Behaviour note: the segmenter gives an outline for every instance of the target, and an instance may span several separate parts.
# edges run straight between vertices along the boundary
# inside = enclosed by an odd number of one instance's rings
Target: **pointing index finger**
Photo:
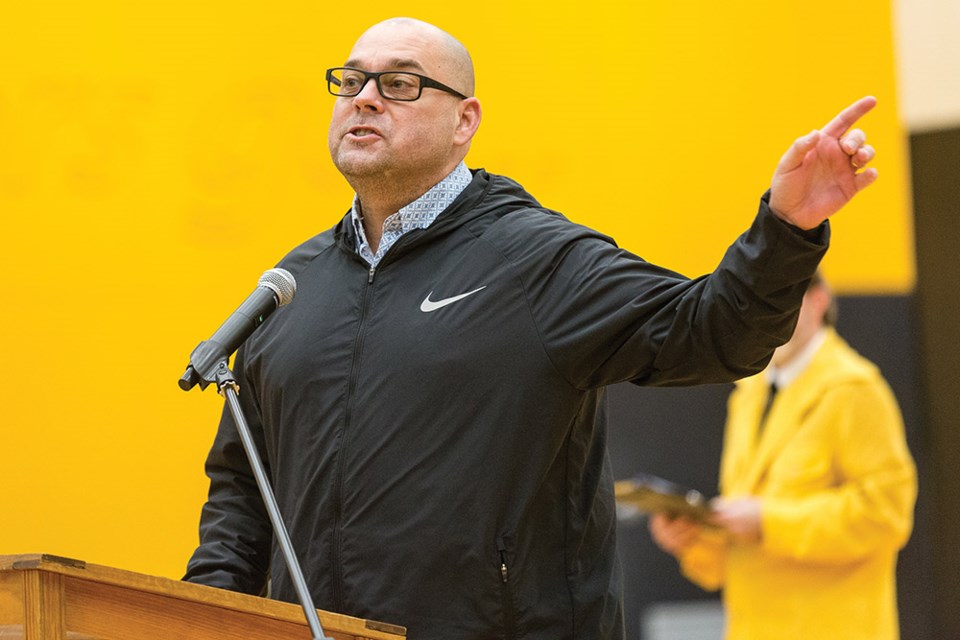
[[[838,138],[863,116],[867,113],[876,105],[877,101],[875,97],[871,96],[867,96],[857,101],[846,108],[825,126],[821,130],[822,133],[834,138]]]

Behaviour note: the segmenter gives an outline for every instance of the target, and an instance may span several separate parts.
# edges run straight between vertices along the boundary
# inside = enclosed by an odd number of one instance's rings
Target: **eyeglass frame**
[[[355,97],[361,93],[369,81],[373,79],[381,97],[390,101],[412,102],[420,99],[424,88],[432,88],[444,91],[466,101],[467,96],[448,86],[424,75],[412,72],[400,70],[391,70],[379,72],[369,72],[361,69],[350,67],[335,67],[327,69],[326,76],[329,93],[337,97]],[[418,96],[409,99],[388,97],[384,93],[379,79],[383,75],[396,74],[398,73],[416,77],[420,80]],[[340,80],[334,77],[333,73],[340,70],[357,72],[364,75],[364,79],[356,93],[350,94],[335,93],[331,87],[342,88]]]

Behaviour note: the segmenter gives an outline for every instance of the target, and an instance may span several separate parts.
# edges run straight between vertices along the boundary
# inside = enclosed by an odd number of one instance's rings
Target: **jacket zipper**
[[[352,403],[355,389],[358,382],[357,365],[363,342],[368,298],[376,270],[376,266],[370,266],[367,273],[367,283],[363,291],[357,332],[355,340],[345,406],[344,422],[340,437],[340,448],[336,467],[332,556],[332,563],[334,599],[337,612],[345,609],[343,575],[341,570],[342,534],[341,524],[343,513],[343,483],[346,440],[352,416]]]
[[[515,625],[516,627],[514,605],[509,580],[508,553],[507,546],[502,537],[497,537],[497,545],[500,563],[499,569],[501,582],[500,586],[503,614],[504,636],[504,640],[513,640],[516,636]]]
[[[383,265],[392,254],[396,255],[396,249],[408,238],[402,237],[385,253],[377,265],[368,265],[366,285],[363,291],[359,322],[353,352],[351,369],[345,405],[344,425],[340,436],[341,441],[336,468],[332,554],[332,566],[334,601],[337,612],[345,609],[344,598],[344,583],[341,565],[342,530],[341,525],[343,514],[343,483],[346,436],[352,416],[351,407],[355,388],[358,383],[357,364],[363,341],[368,298],[378,267]],[[364,262],[353,250],[343,243],[341,248],[360,262]]]

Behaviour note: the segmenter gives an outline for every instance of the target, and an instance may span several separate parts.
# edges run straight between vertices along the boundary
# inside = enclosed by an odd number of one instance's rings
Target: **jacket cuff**
[[[805,241],[815,245],[826,246],[829,244],[830,232],[829,220],[825,220],[812,229],[808,230],[798,227],[782,219],[770,208],[769,203],[771,192],[768,188],[761,198],[760,211],[759,216],[767,216],[774,219],[782,226],[791,231],[794,235],[798,236]]]

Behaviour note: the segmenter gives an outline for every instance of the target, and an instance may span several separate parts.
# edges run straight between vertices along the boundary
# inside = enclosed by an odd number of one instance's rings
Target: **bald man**
[[[275,312],[240,350],[235,364],[243,410],[266,461],[282,513],[317,607],[403,625],[415,640],[623,638],[621,580],[616,558],[613,482],[606,450],[605,386],[619,382],[672,385],[729,381],[761,370],[776,347],[790,337],[804,291],[828,245],[828,218],[877,177],[874,169],[862,169],[875,154],[854,122],[874,105],[872,97],[859,100],[826,126],[798,139],[782,157],[752,227],[733,243],[715,272],[693,281],[619,249],[611,239],[544,208],[515,182],[463,163],[481,119],[469,54],[459,42],[433,25],[402,17],[374,25],[360,37],[343,66],[327,70],[328,89],[336,97],[328,136],[332,160],[356,192],[351,209],[336,226],[296,247],[279,264],[297,278],[297,300]],[[206,464],[211,488],[201,518],[199,543],[184,579],[248,593],[262,593],[270,577],[270,597],[297,601],[230,414],[225,412]]]

